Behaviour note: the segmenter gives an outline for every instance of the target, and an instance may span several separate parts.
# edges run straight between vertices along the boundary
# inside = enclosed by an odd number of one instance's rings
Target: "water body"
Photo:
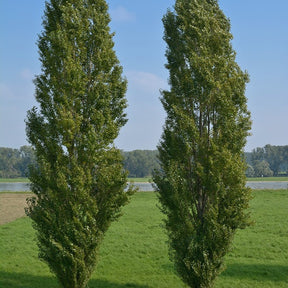
[[[288,191],[288,181],[271,182],[259,181],[249,181],[248,183],[247,181],[247,186],[253,189],[268,189],[272,190],[281,189],[287,189]],[[0,191],[12,191],[10,192],[21,191],[26,192],[30,190],[29,187],[29,183],[0,183]],[[138,187],[139,191],[154,191],[153,187],[151,183],[142,183],[138,182],[133,184],[137,187]]]
[[[0,183],[0,191],[4,191],[17,192],[25,192],[30,191],[29,183]]]
[[[268,181],[248,181],[246,185],[251,188],[254,189],[268,189],[272,190],[283,189],[287,189],[288,191],[288,181],[278,181],[272,182]]]
[[[251,188],[254,189],[268,189],[272,190],[283,189],[287,189],[288,191],[288,181],[277,181],[273,182],[261,181],[248,181],[246,185]],[[139,188],[139,191],[154,191],[153,187],[151,183],[134,183],[135,186]]]

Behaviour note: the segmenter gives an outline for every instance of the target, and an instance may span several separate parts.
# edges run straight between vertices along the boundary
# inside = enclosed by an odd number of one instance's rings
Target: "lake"
[[[249,181],[248,183],[247,181],[247,186],[253,189],[268,189],[272,190],[281,189],[288,189],[288,181],[267,182],[263,181]],[[29,183],[0,183],[0,192],[3,191],[12,191],[10,192],[21,191],[26,192],[30,190],[29,187]],[[151,183],[145,183],[135,182],[134,185],[139,188],[139,191],[153,191],[153,187]]]

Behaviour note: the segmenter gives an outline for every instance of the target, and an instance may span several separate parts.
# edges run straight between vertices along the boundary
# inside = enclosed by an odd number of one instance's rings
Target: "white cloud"
[[[135,15],[127,10],[127,9],[122,6],[118,6],[118,7],[112,10],[111,10],[110,14],[113,21],[120,22],[130,22],[135,20]]]
[[[131,71],[127,73],[128,83],[129,87],[131,87],[131,89],[139,89],[146,92],[151,93],[155,93],[155,92],[159,94],[159,90],[167,88],[167,81],[156,75],[148,72],[135,71]]]

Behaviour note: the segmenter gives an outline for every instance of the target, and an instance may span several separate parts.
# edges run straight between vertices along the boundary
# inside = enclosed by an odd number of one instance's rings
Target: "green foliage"
[[[27,177],[28,173],[28,170],[29,166],[33,164],[35,160],[34,154],[32,148],[28,146],[23,146],[19,148],[21,149],[16,149],[0,147],[0,178],[10,178],[23,177]]]
[[[127,174],[123,169],[121,152],[113,146],[113,141],[118,135],[120,129],[127,121],[124,111],[126,107],[126,80],[121,77],[122,70],[113,48],[113,42],[109,27],[110,18],[106,1],[102,0],[86,1],[87,0],[59,1],[47,2],[43,23],[44,30],[38,41],[42,72],[35,80],[36,90],[36,98],[40,108],[33,107],[28,113],[27,126],[27,136],[36,153],[37,163],[30,172],[31,188],[36,195],[28,201],[29,207],[26,212],[31,218],[38,237],[39,257],[47,263],[62,287],[77,288],[85,287],[96,264],[99,246],[110,223],[119,217],[121,207],[127,203],[132,189],[126,192]]]
[[[230,247],[236,229],[249,226],[249,215],[246,211],[250,198],[250,190],[245,187],[245,171],[246,167],[243,150],[251,123],[245,95],[245,86],[248,81],[248,74],[241,71],[235,60],[235,54],[231,45],[230,23],[218,6],[218,2],[205,0],[199,1],[176,0],[175,11],[168,11],[163,20],[167,45],[166,55],[168,62],[166,66],[170,73],[169,82],[172,90],[162,92],[162,103],[167,114],[163,135],[158,149],[161,168],[154,176],[163,213],[167,215],[166,227],[169,235],[171,256],[177,271],[184,282],[191,287],[212,287],[215,278],[223,269],[223,260]]]
[[[28,177],[29,166],[35,164],[35,154],[31,146],[23,146],[19,149],[5,148],[0,147],[0,178]],[[129,172],[129,177],[140,177],[138,178],[148,177],[152,175],[152,171],[159,168],[158,157],[158,150],[133,150],[135,151],[122,152],[123,159],[123,165],[125,169]]]
[[[247,164],[247,168],[245,173],[247,177],[254,177],[255,173],[254,169],[252,165]]]
[[[19,173],[15,167],[17,162],[17,160],[19,157],[18,151],[16,149],[8,148],[1,148],[0,151],[0,177],[3,178],[9,178],[18,177],[20,176]]]
[[[260,161],[261,160],[258,160],[254,161],[254,175],[251,176],[260,177],[269,177],[273,176],[273,171],[270,169],[269,164],[268,162],[264,160]]]
[[[112,223],[100,248],[101,261],[89,282],[89,288],[185,288],[183,282],[174,274],[173,265],[169,260],[166,242],[168,238],[160,224],[163,217],[156,205],[157,201],[155,193],[139,192],[134,195],[130,204],[123,209],[124,214],[119,221]],[[287,191],[266,190],[253,192],[254,197],[251,203],[251,211],[256,224],[246,229],[237,232],[233,243],[234,248],[226,257],[227,270],[216,280],[215,287],[220,288],[238,287],[243,288],[286,288],[288,283],[287,275],[288,271],[287,261],[288,255],[288,247],[287,234],[288,228],[287,215],[288,195]],[[37,259],[37,246],[35,240],[35,232],[31,227],[31,222],[27,217],[7,224],[0,226],[0,287],[19,288],[37,288],[41,287],[50,288],[58,287],[54,276],[50,273],[46,265]]]
[[[34,152],[30,146],[23,146],[18,149],[4,148],[0,147],[0,175],[4,175],[0,177],[0,178],[5,176],[11,178],[16,176],[19,177],[27,177],[29,166],[35,162]],[[122,152],[124,160],[124,167],[129,173],[129,177],[133,178],[138,177],[142,178],[142,175],[148,177],[152,175],[152,170],[159,169],[158,150],[134,150],[136,151]],[[245,152],[245,159],[248,164],[246,172],[246,177],[255,177],[254,165],[259,161],[265,160],[269,165],[269,170],[271,161],[278,164],[278,173],[277,175],[282,177],[287,175],[288,165],[288,159],[287,146],[277,146],[265,145],[273,147],[275,152],[273,157],[266,157],[267,153],[263,153],[264,148],[257,148],[252,151],[254,152]],[[13,155],[16,160],[11,160],[9,155]]]
[[[258,147],[252,151],[252,152],[249,158],[250,158],[250,163],[254,168],[256,170],[254,166],[259,166],[259,163],[265,164],[267,172],[269,169],[270,171],[267,175],[263,174],[263,176],[271,176],[271,171],[272,169],[273,176],[278,176],[282,173],[282,174],[287,175],[288,165],[288,146],[275,146],[266,144],[263,148]],[[262,176],[257,174],[254,176]]]
[[[158,156],[158,151],[156,150],[136,150],[128,152],[123,152],[124,158],[124,168],[129,171],[129,177],[137,177],[141,178],[151,176],[154,169],[158,169],[159,167]]]

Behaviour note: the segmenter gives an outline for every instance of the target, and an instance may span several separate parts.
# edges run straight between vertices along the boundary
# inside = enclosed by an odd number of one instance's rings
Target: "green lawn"
[[[28,183],[29,181],[29,179],[27,178],[0,178],[0,183]]]
[[[161,220],[163,216],[156,207],[157,201],[155,194],[151,192],[139,192],[134,195],[132,201],[124,210],[124,216],[117,222],[112,224],[101,247],[101,258],[96,270],[89,284],[89,288],[123,288],[127,287],[134,288],[181,288],[185,287],[173,271],[173,264],[169,261],[166,243],[167,238],[163,229]],[[238,233],[235,238],[233,251],[227,257],[227,270],[217,279],[216,288],[255,288],[288,287],[288,223],[287,219],[288,193],[283,190],[264,191],[254,191],[255,198],[251,201],[251,210],[255,225]],[[34,233],[29,219],[23,218],[0,227],[0,287],[6,288],[34,288],[43,287],[47,288],[58,287],[55,279],[50,273],[46,265],[38,260]]]
[[[144,182],[144,183],[148,182],[152,182],[152,177],[144,177],[142,178],[128,178],[128,181],[131,182],[136,182],[140,183],[138,182],[142,183]]]
[[[275,182],[280,181],[288,181],[288,177],[258,177],[254,178],[247,178],[247,181],[277,181]]]

